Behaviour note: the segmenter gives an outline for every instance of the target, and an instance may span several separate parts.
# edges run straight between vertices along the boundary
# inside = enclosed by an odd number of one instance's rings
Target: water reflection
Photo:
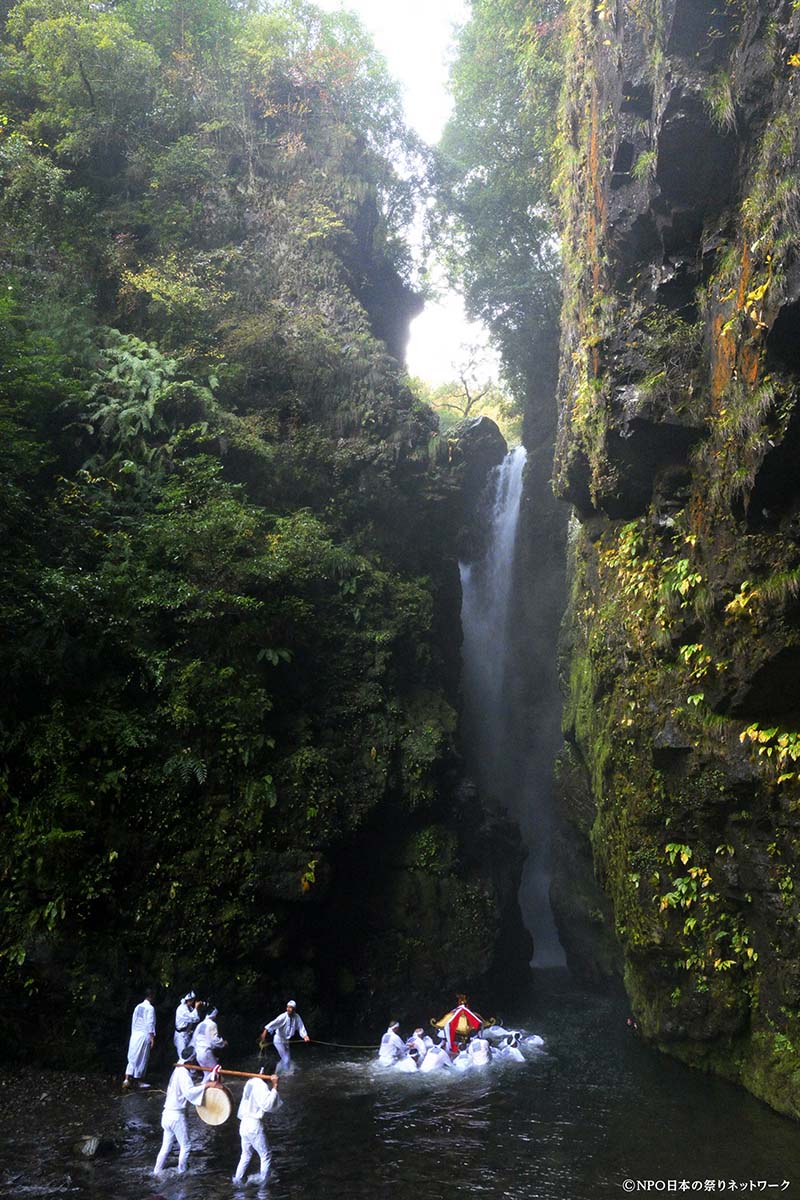
[[[268,1124],[274,1167],[269,1183],[235,1190],[230,1179],[239,1155],[237,1121],[212,1129],[191,1116],[193,1147],[188,1176],[167,1172],[156,1181],[150,1172],[161,1140],[160,1119],[163,1091],[125,1095],[104,1090],[80,1097],[78,1112],[50,1112],[47,1127],[32,1129],[24,1113],[10,1114],[5,1124],[11,1148],[0,1183],[3,1195],[32,1198],[69,1194],[83,1200],[149,1200],[230,1200],[234,1196],[272,1200],[307,1198],[330,1200],[438,1200],[461,1192],[508,1200],[595,1200],[620,1195],[623,1179],[791,1180],[790,1190],[766,1192],[800,1199],[800,1138],[795,1124],[777,1116],[738,1089],[694,1073],[642,1046],[625,1027],[625,1011],[611,1000],[583,994],[559,975],[539,975],[533,995],[509,1018],[546,1036],[546,1053],[529,1051],[526,1063],[493,1067],[489,1071],[413,1076],[380,1072],[368,1056],[311,1047],[306,1067],[282,1085],[285,1105]],[[101,1133],[117,1142],[117,1153],[111,1158],[81,1162],[72,1150],[78,1133]]]

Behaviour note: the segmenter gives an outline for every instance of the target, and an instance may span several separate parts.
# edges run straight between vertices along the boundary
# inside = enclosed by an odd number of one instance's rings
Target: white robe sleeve
[[[179,1068],[178,1079],[178,1089],[188,1103],[196,1105],[201,1103],[204,1095],[205,1089],[204,1083],[193,1085],[190,1073],[186,1068]]]
[[[225,1040],[219,1035],[218,1026],[214,1023],[210,1023],[212,1028],[208,1030],[211,1035],[208,1039],[208,1041],[211,1047],[217,1049],[221,1048],[225,1046]]]
[[[199,1023],[200,1018],[195,1009],[190,1009],[187,1005],[182,1002],[176,1010],[175,1021],[176,1032],[183,1033],[191,1032],[191,1027]]]

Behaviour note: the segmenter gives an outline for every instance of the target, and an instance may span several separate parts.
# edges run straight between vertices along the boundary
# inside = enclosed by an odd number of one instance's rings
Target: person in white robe
[[[125,1077],[123,1084],[124,1088],[136,1087],[138,1082],[143,1079],[146,1072],[151,1050],[155,1040],[156,1020],[154,1004],[155,992],[149,988],[143,1001],[135,1007],[132,1016]]]
[[[518,1039],[515,1034],[511,1033],[500,1042],[495,1051],[496,1056],[502,1061],[511,1061],[524,1062],[525,1058],[518,1045]]]
[[[207,1079],[197,1085],[193,1083],[189,1070],[184,1065],[178,1065],[173,1071],[168,1084],[161,1122],[164,1133],[161,1146],[154,1169],[153,1174],[158,1175],[163,1172],[167,1157],[174,1142],[177,1141],[179,1149],[178,1172],[183,1174],[187,1168],[191,1144],[186,1115],[186,1108],[188,1103],[195,1105],[202,1103],[205,1090],[211,1081]]]
[[[193,1044],[196,1060],[199,1066],[211,1068],[218,1066],[219,1062],[216,1055],[216,1051],[227,1046],[227,1041],[221,1037],[214,1017],[218,1015],[217,1010],[213,1009],[211,1014],[205,1015],[205,1007],[202,1003],[197,1007],[200,1018],[194,1033]]]
[[[423,1029],[419,1026],[407,1040],[406,1045],[410,1054],[416,1056],[418,1066],[421,1064],[428,1050],[428,1046],[434,1044],[430,1038],[425,1038]]]
[[[447,1052],[440,1046],[432,1046],[428,1051],[420,1067],[420,1071],[427,1073],[442,1069],[453,1070],[453,1065]]]
[[[245,1174],[253,1153],[259,1154],[260,1162],[260,1176],[250,1178],[263,1182],[268,1175],[271,1159],[271,1155],[263,1122],[266,1114],[277,1110],[283,1104],[278,1094],[279,1077],[275,1074],[247,1080],[237,1114],[240,1124],[241,1156],[233,1180],[234,1184],[244,1184]],[[271,1088],[267,1086],[267,1079],[273,1084]]]
[[[301,1017],[296,1010],[296,1004],[294,1000],[288,1000],[285,1012],[281,1013],[264,1027],[261,1036],[262,1041],[266,1040],[267,1035],[271,1034],[273,1038],[273,1044],[280,1059],[275,1071],[286,1074],[291,1074],[294,1070],[288,1043],[295,1034],[299,1034],[306,1043],[311,1041]]]
[[[459,1071],[464,1071],[470,1069],[473,1065],[473,1061],[471,1056],[467,1047],[462,1046],[456,1056],[452,1061],[453,1067]]]
[[[190,991],[181,1000],[176,1010],[175,1021],[174,1043],[178,1059],[185,1059],[192,1045],[195,1029],[201,1018],[196,1009],[196,996],[194,991]]]
[[[510,1030],[499,1024],[486,1027],[482,1032],[482,1036],[486,1037],[492,1044],[498,1044],[516,1031]]]
[[[471,1039],[468,1048],[469,1055],[474,1066],[485,1066],[489,1064],[491,1060],[491,1048],[487,1039],[478,1034]]]
[[[408,1057],[409,1053],[407,1046],[398,1034],[399,1022],[392,1021],[382,1036],[378,1054],[379,1063],[384,1066],[392,1066],[396,1063]]]

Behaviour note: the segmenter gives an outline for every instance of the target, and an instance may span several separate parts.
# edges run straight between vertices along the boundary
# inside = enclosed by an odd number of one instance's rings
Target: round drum
[[[205,1090],[202,1103],[195,1106],[199,1117],[207,1124],[214,1126],[222,1125],[231,1115],[233,1111],[233,1098],[231,1092],[223,1085],[217,1083],[209,1085]]]

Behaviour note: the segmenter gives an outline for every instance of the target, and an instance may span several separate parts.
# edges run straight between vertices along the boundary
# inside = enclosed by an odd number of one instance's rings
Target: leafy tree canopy
[[[453,284],[463,290],[469,315],[484,321],[498,346],[509,378],[524,395],[529,379],[541,370],[542,354],[550,355],[560,308],[556,228],[551,191],[557,108],[562,76],[560,53],[563,0],[473,0],[471,18],[461,31],[451,79],[455,108],[438,148],[435,172],[440,196],[432,221],[432,232]]]
[[[413,395],[377,329],[390,300],[402,326],[409,263],[401,236],[416,197],[412,173],[398,174],[397,152],[419,159],[382,61],[353,17],[329,16],[298,0],[250,5],[214,0],[23,0],[7,13],[0,70],[0,419],[2,619],[11,636],[2,646],[0,873],[3,883],[0,977],[10,996],[59,996],[59,1010],[92,1040],[94,1014],[123,1004],[146,976],[171,984],[187,964],[204,962],[209,984],[255,989],[287,963],[286,928],[300,927],[327,858],[385,804],[406,813],[434,802],[454,718],[440,690],[428,521],[416,484],[428,471],[436,418]]]

